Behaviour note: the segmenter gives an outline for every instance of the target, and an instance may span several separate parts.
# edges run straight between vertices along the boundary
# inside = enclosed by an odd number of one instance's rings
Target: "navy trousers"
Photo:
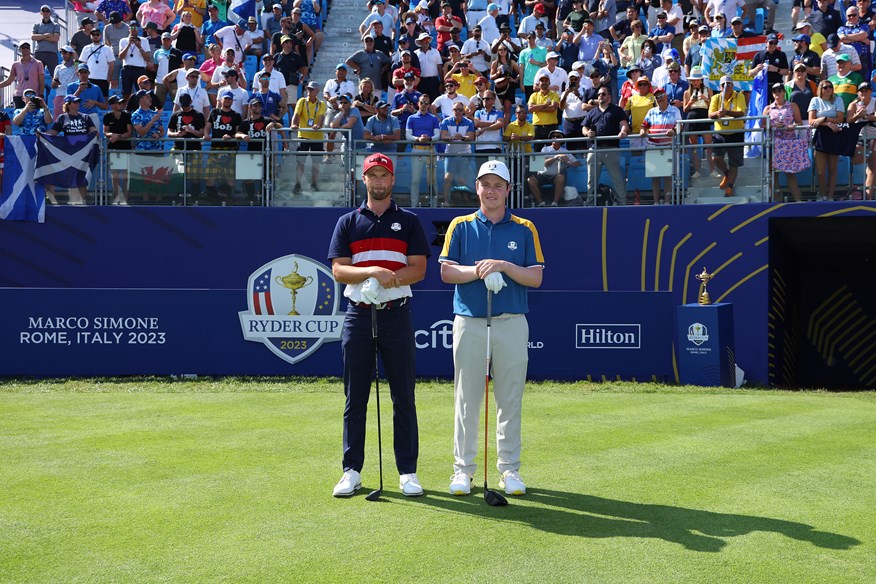
[[[394,451],[399,474],[416,473],[418,453],[418,431],[414,391],[415,387],[415,347],[409,303],[399,307],[377,311],[378,329],[377,343],[385,378],[388,382],[393,408]],[[346,312],[342,339],[342,350],[344,366],[344,383],[346,402],[343,419],[343,469],[361,472],[364,462],[364,454],[367,408],[374,377],[374,342],[372,338],[372,315],[369,307],[360,308],[351,304]]]

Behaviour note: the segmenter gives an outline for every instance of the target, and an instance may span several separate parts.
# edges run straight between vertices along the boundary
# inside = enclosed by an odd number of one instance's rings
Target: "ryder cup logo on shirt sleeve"
[[[308,357],[325,342],[340,340],[344,315],[337,314],[340,300],[337,284],[326,266],[308,257],[292,254],[274,260],[260,267],[249,276],[247,286],[247,298],[248,310],[239,312],[243,335],[246,340],[263,343],[272,352],[287,362],[294,364]]]

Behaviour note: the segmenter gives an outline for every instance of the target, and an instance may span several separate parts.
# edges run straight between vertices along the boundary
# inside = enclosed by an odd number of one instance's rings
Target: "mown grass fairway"
[[[338,380],[231,380],[155,381],[0,382],[0,582],[542,582],[682,582],[871,583],[876,581],[876,496],[876,395],[719,390],[635,384],[531,384],[524,403],[524,476],[531,493],[500,509],[485,505],[480,487],[469,498],[446,495],[452,463],[452,396],[450,383],[421,383],[418,387],[421,450],[419,475],[428,494],[416,500],[400,497],[393,460],[388,392],[383,394],[386,486],[382,502],[367,503],[363,495],[377,486],[376,426],[371,415],[363,491],[351,500],[334,500],[329,493],[340,475],[342,392]],[[491,467],[491,487],[499,483]]]

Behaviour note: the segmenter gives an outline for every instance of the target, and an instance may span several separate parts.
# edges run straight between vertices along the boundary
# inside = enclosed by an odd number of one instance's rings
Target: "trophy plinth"
[[[290,290],[292,301],[292,310],[287,314],[296,316],[300,314],[296,310],[297,291],[310,284],[314,280],[312,276],[304,277],[297,273],[298,267],[298,263],[294,261],[294,266],[291,273],[285,276],[275,276],[275,282],[280,285]]]
[[[706,288],[709,281],[714,278],[714,274],[709,274],[704,266],[703,272],[695,276],[701,283],[700,292],[698,302],[701,305],[710,305],[712,304],[710,296]]]

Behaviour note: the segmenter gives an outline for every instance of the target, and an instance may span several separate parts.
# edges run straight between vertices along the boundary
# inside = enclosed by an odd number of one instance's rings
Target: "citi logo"
[[[452,338],[453,320],[441,320],[432,324],[428,330],[418,329],[414,334],[416,349],[452,349]]]
[[[576,349],[641,349],[641,324],[576,324]]]

